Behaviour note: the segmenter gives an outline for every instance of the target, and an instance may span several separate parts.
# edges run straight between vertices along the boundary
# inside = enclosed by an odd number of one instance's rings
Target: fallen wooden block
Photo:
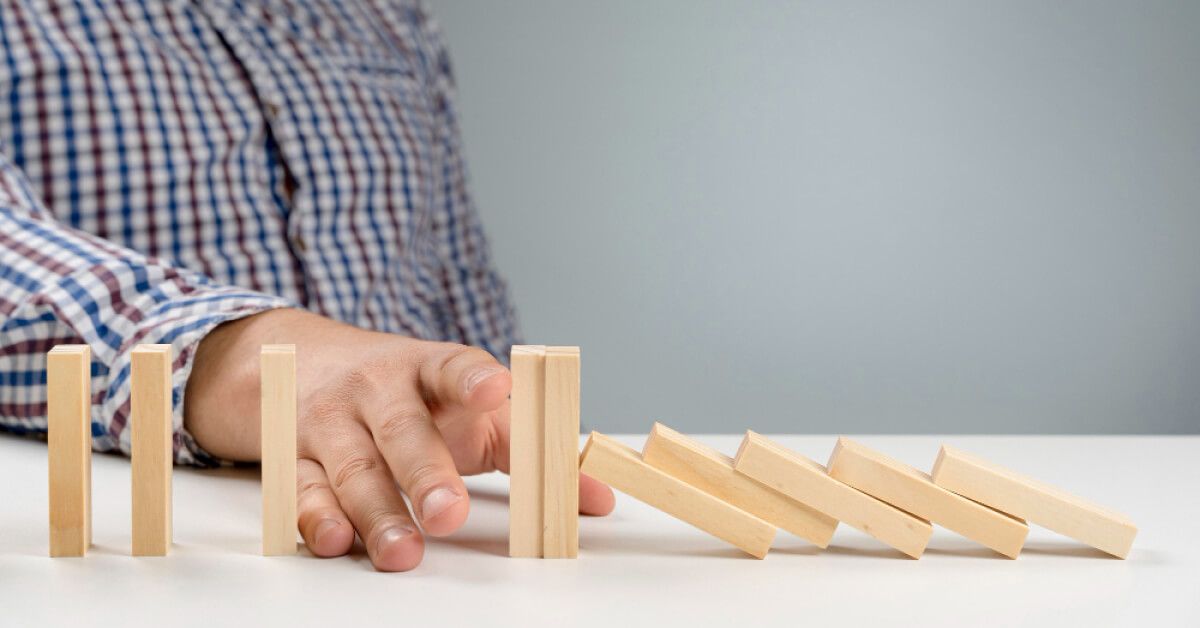
[[[837,526],[837,520],[739,473],[734,468],[734,459],[693,440],[659,423],[655,423],[643,449],[642,458],[646,463],[772,524],[809,541],[822,548],[827,546]]]
[[[263,556],[289,555],[297,552],[296,534],[297,530],[297,405],[295,345],[262,345],[260,356],[261,410],[262,548]]]
[[[47,387],[49,494],[49,553],[51,557],[83,557],[91,544],[91,386],[90,375],[91,353],[87,345],[60,345],[52,348],[47,357]]]
[[[933,468],[932,479],[937,485],[965,497],[1067,536],[1122,559],[1127,557],[1137,532],[1136,526],[1124,515],[1107,510],[1053,487],[1004,468],[957,449],[943,445]]]
[[[540,558],[543,554],[544,503],[543,498],[545,436],[544,432],[545,388],[545,346],[533,345],[517,345],[512,347],[510,364],[513,382],[510,405],[510,438],[509,555],[513,557]]]
[[[1017,559],[1028,532],[1028,526],[1024,522],[953,493],[933,483],[929,475],[844,437],[839,439],[827,466],[829,475],[859,490],[916,516],[930,521],[980,543],[1009,558]]]
[[[597,432],[592,432],[581,454],[581,471],[631,496],[717,537],[760,559],[766,556],[774,537],[775,526],[691,485],[647,464],[635,450]]]
[[[132,512],[132,555],[137,556],[165,556],[171,543],[171,486],[173,455],[172,390],[172,358],[171,345],[138,345],[132,352],[130,431],[131,437]]]
[[[543,515],[543,558],[576,558],[578,554],[580,397],[580,352],[578,347],[547,347],[545,354],[544,450]]]
[[[765,485],[868,534],[911,557],[920,558],[932,533],[932,528],[929,523],[855,489],[829,476],[825,468],[818,463],[780,446],[752,431],[748,431],[735,458],[734,469]]]

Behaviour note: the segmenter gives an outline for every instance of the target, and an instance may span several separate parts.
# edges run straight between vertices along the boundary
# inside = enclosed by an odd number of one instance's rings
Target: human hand
[[[185,395],[185,423],[200,445],[216,456],[237,461],[258,460],[260,451],[259,402],[259,352],[262,344],[295,344],[297,348],[298,527],[310,550],[317,556],[337,556],[349,552],[356,530],[377,570],[398,572],[416,567],[424,553],[423,533],[443,537],[456,531],[466,520],[470,501],[461,476],[508,469],[510,373],[484,350],[455,344],[421,341],[397,335],[367,331],[299,310],[273,310],[221,325],[200,343]],[[585,514],[604,515],[615,505],[612,490],[592,478],[580,475],[580,511]],[[410,513],[400,493],[408,496],[415,510]]]

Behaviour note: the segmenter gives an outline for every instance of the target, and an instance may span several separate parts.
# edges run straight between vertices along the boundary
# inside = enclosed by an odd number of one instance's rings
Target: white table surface
[[[579,560],[507,559],[507,478],[495,474],[467,480],[473,497],[470,519],[457,536],[428,542],[424,563],[411,573],[375,573],[360,548],[350,557],[318,560],[302,551],[296,557],[266,558],[259,555],[260,497],[256,470],[176,470],[174,488],[175,546],[166,558],[130,558],[129,465],[122,457],[96,455],[94,470],[94,547],[86,558],[48,559],[46,450],[40,442],[0,435],[0,626],[173,626],[276,625],[347,626],[522,625],[670,626],[857,625],[872,622],[932,625],[1200,625],[1200,437],[997,437],[865,436],[858,439],[920,468],[930,468],[940,442],[949,442],[1128,514],[1141,529],[1128,561],[1117,560],[1034,526],[1020,560],[1012,561],[938,527],[922,560],[910,560],[843,524],[825,552],[781,530],[770,555],[760,562],[681,522],[620,494],[612,517],[582,519]],[[833,436],[780,437],[782,443],[823,462],[835,444]],[[735,435],[701,438],[731,454],[739,441]],[[642,436],[621,439],[641,449]]]

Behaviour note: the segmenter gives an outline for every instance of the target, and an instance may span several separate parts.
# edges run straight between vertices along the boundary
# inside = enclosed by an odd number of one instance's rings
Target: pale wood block
[[[752,431],[748,431],[735,458],[735,469],[765,485],[868,534],[913,558],[920,558],[932,533],[932,526],[927,522],[853,488],[829,476],[822,465],[787,449]]]
[[[511,557],[540,558],[543,553],[543,536],[544,514],[543,506],[544,466],[545,355],[547,347],[538,345],[517,345],[512,347],[510,364],[513,384],[510,405],[510,441],[509,552]]]
[[[646,463],[636,451],[603,434],[592,432],[581,454],[581,471],[631,496],[717,537],[760,559],[767,554],[776,531],[773,525],[725,501],[668,474]]]
[[[1128,556],[1138,529],[1129,518],[1122,514],[1108,510],[1051,486],[1017,473],[955,448],[943,445],[933,468],[932,479],[937,485],[970,499],[1062,534],[1122,559]]]
[[[642,458],[648,464],[768,522],[809,541],[822,548],[827,546],[837,526],[837,520],[800,502],[792,499],[736,471],[733,458],[687,437],[660,423],[655,423],[643,449]]]
[[[545,354],[545,400],[544,407],[543,558],[576,558],[578,554],[580,393],[580,352],[578,347],[547,347]]]
[[[132,352],[132,384],[130,426],[131,434],[132,516],[132,555],[137,556],[165,556],[171,544],[171,492],[173,452],[172,395],[172,353],[170,345],[138,345]]]
[[[288,555],[297,553],[297,426],[296,354],[295,345],[262,345],[260,359],[261,399],[261,462],[262,484],[262,551],[264,556]]]
[[[53,557],[83,557],[91,544],[91,387],[90,374],[91,352],[87,345],[58,345],[47,354],[47,371],[49,499],[49,554]]]
[[[1017,559],[1028,533],[1028,526],[1022,521],[956,494],[934,484],[929,475],[912,467],[844,437],[839,439],[827,466],[829,475],[859,490],[916,516],[935,523],[984,545],[1009,558]]]

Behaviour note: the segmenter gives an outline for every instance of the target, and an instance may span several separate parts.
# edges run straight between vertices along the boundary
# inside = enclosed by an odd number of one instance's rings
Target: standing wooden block
[[[90,348],[85,345],[58,345],[47,354],[47,377],[50,557],[83,557],[91,544],[91,417]]]
[[[1001,511],[1055,531],[1122,559],[1127,557],[1137,532],[1136,526],[1125,515],[1107,510],[1055,488],[1004,468],[957,449],[943,445],[932,471],[932,479],[938,486]]]
[[[132,555],[137,556],[165,556],[171,543],[171,488],[173,453],[172,396],[172,354],[170,345],[139,345],[132,352],[132,385],[130,426],[131,436],[132,512]]]
[[[581,471],[625,493],[721,539],[757,558],[765,557],[774,538],[776,528],[769,523],[691,485],[647,464],[635,450],[597,432],[592,432],[581,455]]]
[[[546,347],[533,345],[515,345],[511,352],[511,370],[513,382],[510,407],[510,498],[509,552],[511,557],[540,558],[543,553],[543,537],[544,515],[543,507],[544,459],[545,358]]]
[[[735,459],[735,470],[870,535],[914,558],[921,556],[932,533],[930,524],[830,477],[822,465],[776,444],[754,432],[748,430]]]
[[[297,435],[296,431],[297,403],[295,345],[264,345],[261,349],[260,363],[261,385],[261,451],[263,527],[262,551],[264,556],[288,555],[296,553],[297,509]]]
[[[659,423],[655,423],[643,449],[642,458],[648,464],[768,522],[805,539],[822,548],[827,546],[837,526],[837,520],[736,472],[733,459],[714,449],[697,442]]]
[[[580,395],[580,352],[578,347],[547,347],[545,355],[544,453],[543,514],[543,558],[576,558],[578,554]]]
[[[1017,559],[1028,532],[1028,526],[1022,521],[960,496],[934,484],[929,475],[914,468],[845,438],[840,438],[827,466],[829,474],[836,479],[916,516],[940,525],[984,545],[1009,558]]]

